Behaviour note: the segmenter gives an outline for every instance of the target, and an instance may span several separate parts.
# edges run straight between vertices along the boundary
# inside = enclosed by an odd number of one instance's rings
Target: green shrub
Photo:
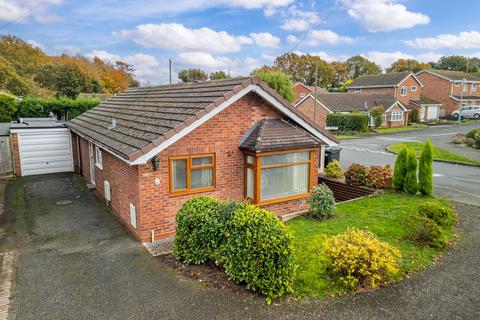
[[[465,144],[469,147],[474,147],[476,141],[474,140],[476,139],[470,138],[464,138],[464,140],[463,140]]]
[[[369,168],[366,173],[364,185],[371,188],[380,189],[387,189],[391,188],[392,182],[392,173],[389,164],[384,167],[374,165]]]
[[[433,191],[433,147],[429,139],[425,143],[424,147],[420,156],[419,162],[418,183],[418,188],[422,195],[432,195]]]
[[[360,186],[365,185],[365,180],[367,171],[367,167],[360,164],[354,163],[345,171],[345,181],[348,185],[355,186]]]
[[[337,178],[343,177],[344,175],[343,171],[338,160],[333,160],[326,166],[325,170],[325,174],[330,177]]]
[[[246,205],[236,210],[230,222],[225,250],[225,262],[223,266],[230,279],[238,283],[245,283],[247,288],[254,291],[258,291],[267,297],[267,301],[278,298],[287,293],[291,292],[294,278],[295,264],[293,252],[293,238],[287,230],[283,223],[272,213],[252,205]]]
[[[14,120],[15,120],[15,114],[17,110],[17,101],[12,97],[8,95],[0,93],[0,122],[8,122]]]
[[[478,149],[480,149],[480,133],[479,133],[475,135],[475,147]]]
[[[408,150],[407,152],[406,165],[405,188],[406,191],[413,195],[417,193],[418,189],[417,172],[417,160],[415,152],[412,150]]]
[[[327,126],[338,127],[338,131],[343,133],[348,132],[364,132],[368,131],[369,117],[366,113],[330,113],[327,117]]]
[[[189,199],[183,204],[176,217],[177,226],[173,252],[176,258],[188,264],[199,264],[204,263],[209,260],[214,260],[217,254],[217,250],[224,239],[224,231],[225,225],[222,218],[221,210],[221,202],[213,198],[206,196],[197,196]]]
[[[290,102],[294,102],[295,98],[295,93],[293,90],[292,83],[288,75],[281,71],[269,71],[261,70],[255,73],[260,79],[273,89],[285,99]]]
[[[441,226],[449,226],[453,225],[457,218],[456,212],[454,211],[452,207],[444,205],[443,206],[435,202],[426,202],[418,205],[418,212],[420,216],[424,216],[432,219],[436,223]]]
[[[382,118],[385,112],[384,108],[382,107],[374,107],[370,112],[370,114],[373,118],[374,116],[375,124],[376,129],[382,125]]]
[[[361,287],[375,287],[390,280],[399,272],[398,265],[398,260],[400,257],[400,251],[387,243],[380,241],[372,232],[355,229],[349,229],[344,233],[331,237],[324,242],[323,251],[327,267],[331,274],[338,279],[346,286],[350,288]]]
[[[424,216],[420,216],[414,229],[414,233],[413,237],[416,242],[422,245],[428,246],[441,249],[447,246],[448,242],[446,237],[442,233],[439,227],[435,221],[429,218]]]
[[[406,165],[407,154],[407,150],[405,146],[404,146],[398,154],[396,160],[394,168],[393,183],[394,188],[399,191],[403,191],[405,187]]]
[[[336,204],[333,193],[329,187],[322,183],[320,184],[312,190],[310,198],[307,200],[309,204],[309,215],[315,218],[320,219],[324,219],[332,217],[335,214]]]
[[[81,99],[59,98],[45,98],[27,97],[19,102],[17,115],[20,117],[46,117],[51,112],[60,118],[70,120],[96,106],[101,102],[97,99]]]
[[[413,109],[410,116],[410,121],[414,123],[418,123],[419,121],[419,113],[417,109]]]
[[[476,128],[478,129],[473,129],[468,132],[465,136],[465,137],[473,139],[475,139],[475,135],[479,133],[480,133],[480,128]]]

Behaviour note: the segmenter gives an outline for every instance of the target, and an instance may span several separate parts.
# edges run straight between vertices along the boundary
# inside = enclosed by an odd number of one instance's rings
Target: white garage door
[[[60,172],[66,172],[73,171],[73,161],[70,132],[69,129],[29,129],[18,132],[18,140],[19,146],[21,167],[23,176],[41,174]]]
[[[437,106],[428,106],[427,111],[427,120],[434,120],[438,119],[439,113],[439,107]]]

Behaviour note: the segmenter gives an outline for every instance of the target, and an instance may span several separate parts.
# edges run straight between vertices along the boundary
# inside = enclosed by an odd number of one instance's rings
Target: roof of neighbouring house
[[[420,99],[416,100],[409,100],[416,105],[438,105],[442,104],[442,103],[430,98],[423,95],[422,96],[421,94]]]
[[[251,92],[256,92],[287,117],[291,118],[309,132],[322,138],[326,143],[335,145],[339,141],[325,130],[318,127],[257,77],[245,78],[238,78],[192,83],[133,88],[110,99],[70,121],[67,125],[75,132],[91,140],[122,158],[136,164],[145,163],[145,158],[149,156],[154,152],[159,152],[200,125],[243,96]]]
[[[393,105],[397,100],[393,98],[390,95],[380,94],[346,93],[328,93],[324,94],[320,94],[316,96],[318,101],[325,105],[329,109],[334,112],[338,112],[367,111],[376,106],[383,106],[386,110]]]
[[[346,87],[350,89],[355,88],[378,87],[392,87],[397,86],[410,75],[411,75],[422,85],[412,72],[408,71],[402,72],[396,72],[381,74],[377,74],[360,76],[355,79]]]
[[[429,69],[427,70],[423,70],[418,72],[417,74],[419,74],[423,72],[427,72],[433,74],[435,74],[448,80],[455,81],[461,81],[464,79],[468,81],[479,81],[480,83],[480,74],[478,73],[466,73],[461,71],[443,70]]]
[[[247,132],[240,145],[240,149],[255,152],[262,152],[295,149],[317,147],[322,143],[309,134],[304,130],[299,128],[293,124],[284,120],[276,119],[264,119],[256,122],[252,128]]]
[[[476,100],[474,101],[480,100],[480,96],[470,95],[462,95],[464,96],[458,95],[451,95],[452,98],[458,101],[463,100]]]

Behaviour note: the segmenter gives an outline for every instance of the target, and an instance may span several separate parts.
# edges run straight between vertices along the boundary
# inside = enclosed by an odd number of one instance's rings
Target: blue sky
[[[198,67],[209,71],[220,70],[229,71],[234,75],[248,74],[253,68],[266,64],[272,64],[274,57],[290,51],[316,54],[329,61],[337,60],[342,61],[352,55],[361,54],[385,67],[398,58],[415,58],[426,62],[438,59],[441,55],[460,54],[480,57],[480,1],[464,0],[449,1],[439,0],[321,0],[317,1],[279,0],[122,0],[0,0],[0,34],[9,33],[20,37],[50,54],[73,53],[90,57],[97,56],[105,60],[123,60],[134,65],[138,79],[155,83],[165,83],[168,77],[168,58],[172,59],[175,72],[187,67]]]

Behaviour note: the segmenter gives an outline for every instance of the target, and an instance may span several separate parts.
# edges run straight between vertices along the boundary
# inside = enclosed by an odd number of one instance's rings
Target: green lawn
[[[440,148],[434,147],[434,151],[433,156],[434,160],[439,160],[450,161],[460,163],[465,163],[477,165],[480,165],[480,162],[458,154]],[[390,152],[398,153],[404,145],[412,149],[416,152],[417,156],[420,156],[421,152],[423,149],[425,143],[417,142],[406,142],[402,143],[391,145],[387,148]]]
[[[401,194],[386,193],[386,194],[365,198],[355,201],[338,205],[336,217],[325,221],[319,221],[303,217],[296,218],[286,223],[287,228],[292,232],[295,238],[295,256],[298,267],[294,285],[295,297],[318,297],[337,294],[343,291],[342,287],[333,281],[329,276],[321,259],[323,241],[328,237],[344,232],[350,227],[370,230],[382,240],[398,248],[401,252],[401,258],[399,262],[400,272],[397,281],[410,273],[421,269],[433,262],[442,250],[419,246],[409,239],[409,233],[412,229],[413,222],[417,214],[417,205],[426,198]],[[432,201],[437,201],[449,205],[448,201],[434,198],[427,198]],[[444,231],[450,238],[453,234],[453,228]]]

